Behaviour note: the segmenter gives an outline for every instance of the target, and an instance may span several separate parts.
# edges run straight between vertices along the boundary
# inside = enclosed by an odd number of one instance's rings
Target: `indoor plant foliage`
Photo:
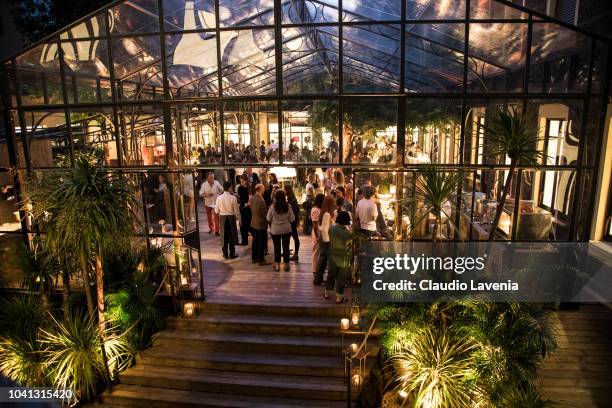
[[[513,303],[491,303],[483,301],[460,301],[462,302],[398,305],[385,306],[375,312],[382,331],[381,342],[382,348],[394,373],[393,379],[386,388],[408,393],[408,406],[419,407],[533,407],[544,406],[549,403],[542,399],[535,389],[537,372],[544,358],[555,350],[556,345],[549,313],[537,305]]]
[[[538,167],[546,155],[537,149],[538,142],[542,139],[538,136],[537,128],[531,124],[535,122],[525,113],[513,107],[508,110],[501,110],[489,120],[486,129],[486,138],[485,142],[487,154],[498,160],[503,164],[507,156],[510,161],[510,166],[498,201],[498,205],[489,236],[489,241],[493,241],[510,188],[517,165]]]

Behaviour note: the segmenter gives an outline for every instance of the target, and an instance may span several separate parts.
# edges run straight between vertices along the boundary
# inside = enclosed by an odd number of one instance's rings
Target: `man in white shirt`
[[[356,217],[358,219],[360,228],[359,232],[371,237],[377,234],[376,221],[378,214],[378,209],[376,204],[373,200],[374,190],[370,185],[363,188],[363,198],[358,201],[355,211]]]
[[[232,183],[229,181],[225,181],[223,185],[224,193],[216,198],[215,214],[220,217],[220,226],[223,257],[226,259],[233,259],[238,257],[235,254],[235,246],[238,242],[238,234],[236,224],[236,220],[240,221],[240,212],[237,198],[231,193]]]
[[[219,183],[219,182],[214,179],[214,174],[210,171],[207,175],[207,181],[202,184],[199,194],[203,199],[206,211],[209,229],[209,234],[214,231],[217,236],[219,236],[219,215],[214,210],[217,197],[223,193],[223,189]]]

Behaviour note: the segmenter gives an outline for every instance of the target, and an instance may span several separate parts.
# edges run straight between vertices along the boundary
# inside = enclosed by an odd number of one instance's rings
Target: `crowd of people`
[[[345,163],[391,163],[395,157],[395,137],[380,137],[378,142],[358,136],[351,139],[345,151]],[[238,143],[230,140],[225,143],[226,163],[279,163],[279,143],[272,138],[268,143],[261,141],[259,145],[255,144]],[[285,162],[335,163],[339,161],[340,144],[333,136],[327,143],[311,147],[305,144],[301,146],[295,140],[291,139],[288,144],[283,144],[283,157]],[[222,153],[219,147],[209,144],[199,147],[193,147],[191,155],[197,164],[218,164],[222,162]]]
[[[271,265],[275,271],[290,271],[290,262],[299,262],[300,234],[310,235],[312,239],[311,269],[315,286],[325,284],[324,297],[329,298],[334,291],[336,303],[344,302],[344,291],[351,263],[350,246],[356,232],[365,237],[385,235],[388,231],[376,190],[368,180],[357,190],[355,204],[353,200],[353,181],[342,170],[328,167],[321,176],[311,168],[305,176],[305,197],[301,204],[296,196],[293,181],[279,182],[275,174],[262,171],[258,174],[248,167],[239,175],[234,168],[231,174],[222,169],[208,172],[199,187],[199,194],[205,207],[209,234],[219,235],[224,259],[237,259],[236,245],[251,246],[251,259],[254,264],[262,266]],[[272,241],[273,253],[272,262],[267,261],[269,236]]]

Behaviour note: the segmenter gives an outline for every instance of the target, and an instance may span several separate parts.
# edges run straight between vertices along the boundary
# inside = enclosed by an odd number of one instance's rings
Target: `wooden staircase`
[[[199,317],[195,319],[169,318],[167,329],[157,334],[152,347],[139,356],[135,365],[120,375],[120,384],[102,394],[99,405],[122,407],[267,407],[347,407],[347,385],[344,380],[344,367],[341,354],[340,318],[349,314],[347,308],[327,307],[296,307],[205,303]]]

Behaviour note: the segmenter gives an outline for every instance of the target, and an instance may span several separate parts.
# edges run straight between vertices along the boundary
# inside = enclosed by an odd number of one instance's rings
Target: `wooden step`
[[[284,397],[307,399],[345,401],[347,396],[347,387],[342,378],[249,373],[243,373],[237,374],[233,372],[180,367],[168,367],[145,365],[137,365],[123,372],[120,380],[122,384],[187,390],[194,391],[230,393],[251,396]]]
[[[341,336],[289,336],[277,334],[259,334],[232,332],[221,333],[195,332],[183,330],[165,330],[156,334],[154,340],[154,346],[173,346],[181,352],[189,353],[193,350],[247,350],[255,352],[267,352],[272,353],[335,356],[341,356]]]
[[[220,332],[240,332],[270,334],[305,335],[340,335],[340,319],[335,317],[319,317],[288,316],[241,314],[222,312],[210,312],[205,312],[196,319],[183,319],[179,317],[172,317],[167,319],[167,327],[171,329],[187,329],[191,331]]]
[[[346,408],[346,401],[332,401],[306,400],[294,398],[283,398],[248,396],[229,393],[202,392],[190,390],[177,390],[159,387],[145,387],[134,385],[121,384],[110,391],[104,392],[101,396],[102,404],[97,404],[105,407],[154,408],[170,408],[177,407],[200,408],[296,408],[300,407],[319,408]]]
[[[202,313],[213,312],[227,312],[237,314],[251,314],[263,316],[287,316],[292,317],[296,316],[305,317],[337,317],[338,319],[349,316],[350,310],[350,304],[346,303],[339,305],[334,305],[332,301],[328,307],[300,306],[288,306],[286,302],[285,305],[268,304],[264,305],[260,304],[230,303],[214,303],[204,302],[202,305]]]
[[[208,369],[228,371],[259,373],[266,373],[342,377],[344,372],[343,363],[339,355],[333,356],[320,356],[273,353],[258,353],[247,351],[193,350],[187,353],[175,350],[175,347],[154,347],[141,353],[137,360],[137,364]]]

